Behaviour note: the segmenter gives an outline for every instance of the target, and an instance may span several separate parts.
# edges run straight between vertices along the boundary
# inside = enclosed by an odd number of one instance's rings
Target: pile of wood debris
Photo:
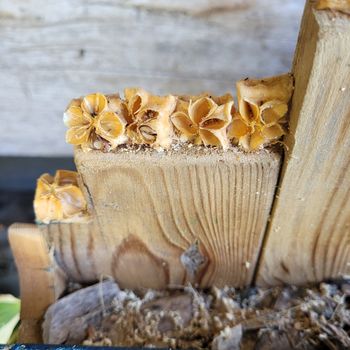
[[[120,290],[112,280],[104,282],[76,291],[62,298],[48,308],[43,325],[43,335],[45,343],[126,346],[227,350],[244,349],[337,349],[350,348],[350,281],[328,284],[324,283],[314,288],[282,287],[266,289],[252,288],[241,290],[230,288],[203,290],[197,290],[189,286],[185,288],[160,292],[156,291],[148,291],[137,295],[133,292]]]

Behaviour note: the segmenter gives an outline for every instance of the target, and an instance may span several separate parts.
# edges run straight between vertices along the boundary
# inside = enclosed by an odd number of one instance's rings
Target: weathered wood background
[[[236,80],[246,76],[266,76],[290,71],[304,0],[218,0],[214,1],[204,0],[183,1],[179,0],[107,0],[103,1],[85,0],[1,0],[0,5],[0,129],[0,155],[72,155],[72,148],[64,142],[64,127],[61,120],[62,112],[70,98],[94,91],[110,92],[122,89],[126,86],[142,86],[156,93],[194,93],[207,89],[217,93],[232,91]]]

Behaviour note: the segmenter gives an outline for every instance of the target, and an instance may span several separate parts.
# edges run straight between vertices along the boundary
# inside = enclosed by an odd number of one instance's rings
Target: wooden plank
[[[51,156],[72,155],[72,148],[64,143],[65,128],[62,122],[62,113],[71,98],[97,91],[106,92],[122,91],[126,86],[141,86],[155,93],[196,93],[205,90],[218,94],[233,90],[235,81],[246,76],[260,77],[274,75],[289,71],[304,0],[285,0],[282,5],[280,0],[253,0],[139,1],[106,0],[102,1],[62,0],[58,3],[41,0],[1,0],[0,5],[0,103],[1,107],[0,124],[2,139],[0,150],[1,155]]]
[[[177,151],[170,154],[143,151],[137,152],[102,153],[93,151],[86,153],[76,149],[75,160],[90,204],[94,222],[88,231],[87,226],[67,225],[50,225],[51,236],[69,275],[80,281],[96,279],[100,274],[113,276],[122,288],[162,288],[167,286],[183,285],[189,282],[203,286],[222,285],[245,286],[250,284],[268,219],[280,165],[280,153],[264,150],[256,154],[246,154],[238,151],[193,153]],[[196,259],[204,259],[199,267],[190,264]],[[193,245],[198,239],[198,249]],[[56,235],[53,230],[61,230]]]
[[[64,270],[68,280],[74,282],[86,284],[95,282],[100,280],[104,277],[113,277],[111,271],[111,262],[113,258],[109,253],[105,241],[100,232],[96,220],[86,223],[54,223],[47,225],[39,225],[38,227],[45,238],[48,244],[55,252],[55,258],[58,265]]]
[[[283,283],[302,284],[350,274],[350,95],[350,20],[348,16],[337,12],[317,11],[312,8],[313,3],[309,1],[306,6],[294,62],[295,90],[291,109],[290,134],[285,140],[289,150],[284,163],[278,197],[275,202],[272,220],[268,233],[257,278],[258,285],[274,285]]]
[[[33,343],[40,342],[41,338],[40,322],[48,306],[52,304],[59,296],[65,288],[64,276],[54,263],[45,239],[36,226],[31,224],[13,224],[9,229],[9,240],[15,258],[20,280],[21,308],[21,322],[19,341],[22,343]]]

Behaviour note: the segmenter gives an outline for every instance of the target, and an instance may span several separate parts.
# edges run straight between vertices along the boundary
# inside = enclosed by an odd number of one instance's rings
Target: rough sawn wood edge
[[[61,269],[55,263],[45,239],[36,224],[29,224],[17,223],[9,226],[9,240],[14,256],[19,275],[20,283],[21,313],[21,322],[19,336],[19,342],[24,343],[42,343],[41,322],[47,307],[53,303],[62,293],[66,287],[65,276]]]

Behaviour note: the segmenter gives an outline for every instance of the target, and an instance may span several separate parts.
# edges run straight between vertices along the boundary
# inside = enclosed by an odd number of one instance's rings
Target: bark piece
[[[193,313],[193,307],[192,303],[193,299],[190,294],[179,294],[154,300],[148,303],[143,304],[141,310],[150,311],[162,311],[163,313],[167,313],[170,311],[177,312],[181,318],[184,327],[187,327],[192,317]],[[160,319],[158,326],[159,332],[163,333],[174,330],[174,326],[173,322],[169,321],[169,317],[165,316]]]
[[[105,281],[80,290],[62,298],[48,308],[43,324],[43,337],[44,343],[53,344],[80,344],[86,338],[88,327],[92,326],[96,328],[100,327],[104,316],[113,309],[113,301],[117,298],[120,291],[116,283],[109,281]]]
[[[243,325],[239,324],[237,326],[230,328],[228,327],[223,330],[218,336],[214,338],[212,346],[212,350],[239,350],[240,348],[241,338],[242,340],[243,332],[242,326]]]

